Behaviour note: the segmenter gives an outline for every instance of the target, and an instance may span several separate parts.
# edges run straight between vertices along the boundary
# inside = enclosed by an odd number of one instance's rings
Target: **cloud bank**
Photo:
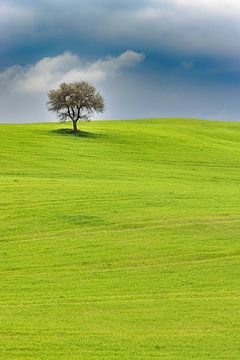
[[[235,56],[240,57],[240,46],[238,40],[240,33],[239,17],[240,13],[240,4],[238,0],[201,0],[197,1],[187,0],[140,0],[136,2],[119,1],[113,2],[106,0],[99,1],[95,0],[69,0],[68,2],[51,0],[45,1],[22,1],[20,6],[17,0],[9,2],[3,1],[0,7],[0,14],[3,21],[1,27],[1,40],[5,39],[6,49],[10,48],[20,41],[23,47],[28,42],[34,46],[34,41],[40,42],[42,46],[46,40],[59,43],[60,38],[71,43],[73,47],[77,47],[76,41],[83,44],[101,42],[110,47],[114,47],[116,44],[130,48],[140,47],[145,53],[147,49],[157,52],[166,50],[183,54],[230,58]]]
[[[67,52],[54,57],[47,57],[42,59],[35,64],[26,66],[15,65],[8,68],[0,73],[0,82],[4,87],[4,89],[8,89],[10,93],[40,93],[45,92],[52,88],[55,88],[63,82],[70,82],[88,80],[86,81],[97,82],[105,80],[110,76],[114,76],[119,71],[125,68],[131,67],[144,60],[145,55],[129,50],[116,57],[109,56],[92,63],[84,63],[78,55]]]

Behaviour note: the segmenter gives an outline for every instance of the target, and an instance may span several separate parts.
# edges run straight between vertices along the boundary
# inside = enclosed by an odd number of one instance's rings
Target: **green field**
[[[240,124],[182,119],[134,120],[130,121],[101,121],[79,124],[85,136],[75,136],[57,130],[69,126],[64,124],[1,125],[0,198],[0,359],[59,359],[187,359],[240,359]]]

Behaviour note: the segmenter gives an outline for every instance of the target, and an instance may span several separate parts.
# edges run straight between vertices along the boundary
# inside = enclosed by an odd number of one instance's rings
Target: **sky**
[[[47,91],[58,87],[61,83],[85,80],[92,82],[106,99],[106,110],[104,114],[96,116],[96,119],[115,119],[173,117],[184,117],[236,121],[240,121],[240,0],[63,0],[0,0],[0,104],[1,108],[0,123],[56,121],[54,114],[47,112]]]

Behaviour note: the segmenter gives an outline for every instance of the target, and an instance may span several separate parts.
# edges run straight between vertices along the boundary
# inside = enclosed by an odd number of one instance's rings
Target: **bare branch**
[[[66,121],[70,119],[75,123],[74,129],[76,128],[76,124],[78,120],[89,120],[92,115],[95,112],[99,113],[104,111],[105,107],[104,99],[92,84],[82,81],[68,84],[63,82],[58,89],[49,91],[48,94],[49,101],[47,103],[49,111],[56,112],[58,117],[59,117],[60,121]]]

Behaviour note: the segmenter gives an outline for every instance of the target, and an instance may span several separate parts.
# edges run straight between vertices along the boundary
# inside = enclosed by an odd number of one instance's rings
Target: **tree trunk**
[[[76,134],[78,132],[77,125],[77,121],[73,121],[73,129]]]

